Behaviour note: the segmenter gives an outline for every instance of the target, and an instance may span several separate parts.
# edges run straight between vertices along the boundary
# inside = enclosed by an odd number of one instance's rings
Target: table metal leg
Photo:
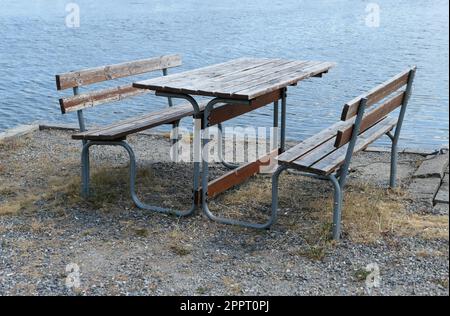
[[[208,203],[209,169],[209,163],[208,159],[209,149],[208,147],[209,139],[205,134],[202,138],[202,194],[202,207],[203,211],[208,218],[214,221],[224,224],[235,225],[244,227],[260,229],[264,229],[270,227],[275,220],[275,215],[273,214],[267,222],[260,224],[220,217],[213,214],[209,208]],[[203,128],[204,132],[209,126],[209,115],[215,104],[219,103],[230,102],[219,99],[215,99],[210,101],[204,111]]]
[[[281,119],[281,134],[280,147],[280,151],[281,153],[285,151],[286,145],[286,126],[287,108],[287,104],[286,100],[287,96],[287,90],[285,87],[282,92]]]

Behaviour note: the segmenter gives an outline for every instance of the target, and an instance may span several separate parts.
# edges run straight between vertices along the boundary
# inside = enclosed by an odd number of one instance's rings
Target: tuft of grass
[[[204,295],[210,290],[206,287],[203,287],[201,286],[196,289],[196,293],[199,295]]]
[[[343,209],[343,230],[349,239],[355,242],[364,243],[372,243],[381,238],[388,233],[400,236],[418,236],[428,239],[448,239],[448,218],[443,216],[429,215],[409,214],[405,208],[405,203],[406,196],[403,191],[378,188],[367,184],[351,185],[345,193],[345,199]],[[325,220],[330,217],[330,212],[332,205],[332,200],[330,196],[325,202],[318,200],[311,203],[311,207],[317,212],[318,216],[321,220]]]
[[[434,279],[434,283],[446,289],[449,289],[449,280],[448,278],[439,279],[435,280]]]
[[[181,231],[179,227],[178,226],[168,234],[171,241],[169,244],[169,249],[174,253],[180,256],[186,256],[192,253],[192,248],[188,245],[186,245],[186,237]]]
[[[0,142],[0,151],[6,151],[4,152],[11,151],[15,151],[26,146],[30,138],[29,135],[23,135],[25,136],[9,138]]]
[[[180,256],[186,256],[190,254],[191,254],[192,250],[184,245],[172,244],[170,246],[171,251],[176,254]]]
[[[223,277],[223,279],[222,280],[224,285],[232,294],[237,295],[242,294],[242,289],[240,284],[231,278],[229,277]]]
[[[18,188],[11,186],[3,186],[5,187],[0,187],[0,196],[5,197],[3,198],[8,198],[16,196],[19,189],[20,188]]]
[[[442,252],[435,250],[421,249],[417,251],[416,250],[415,255],[418,257],[424,258],[435,257],[440,257],[445,255]]]
[[[354,277],[355,277],[357,281],[362,282],[366,281],[368,277],[371,273],[372,272],[365,270],[367,269],[361,268],[354,271]]]
[[[137,237],[147,237],[149,236],[149,232],[148,229],[144,228],[136,228],[135,227],[134,232]]]

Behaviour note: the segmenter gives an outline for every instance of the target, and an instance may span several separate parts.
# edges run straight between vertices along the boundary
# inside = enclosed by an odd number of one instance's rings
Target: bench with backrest
[[[280,173],[288,169],[297,169],[305,175],[332,181],[334,188],[333,238],[337,240],[341,234],[341,214],[343,199],[343,192],[353,154],[365,149],[372,143],[386,134],[392,140],[390,187],[396,187],[396,176],[398,151],[397,146],[407,106],[411,93],[416,67],[408,69],[382,84],[347,103],[343,108],[341,121],[322,131],[280,155],[277,159],[280,166],[273,176],[273,188],[272,217],[276,218],[278,207],[278,185]],[[400,112],[398,118],[387,116],[393,111],[400,107]]]
[[[176,128],[182,118],[200,115],[207,103],[200,103],[196,113],[191,104],[175,105],[169,97],[167,108],[124,120],[102,127],[87,130],[85,122],[83,110],[107,103],[121,101],[125,99],[151,93],[150,90],[135,88],[130,84],[94,91],[80,92],[80,88],[101,82],[158,71],[162,71],[163,76],[167,75],[169,68],[180,66],[182,63],[180,55],[169,55],[165,56],[82,70],[56,75],[57,90],[73,89],[74,95],[59,99],[62,114],[77,112],[80,129],[79,133],[72,135],[72,139],[83,140],[82,161],[82,193],[86,198],[89,194],[89,148],[94,145],[120,146],[126,149],[130,157],[130,187],[132,199],[138,207],[159,212],[173,213],[179,215],[189,215],[194,210],[184,211],[174,211],[146,205],[139,200],[135,191],[136,164],[134,152],[126,141],[127,136],[162,125],[171,124]],[[177,141],[175,136],[173,142]]]

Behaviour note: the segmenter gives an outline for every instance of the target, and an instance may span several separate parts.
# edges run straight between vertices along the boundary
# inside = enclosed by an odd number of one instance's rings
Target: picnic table
[[[193,199],[201,207],[208,218],[215,221],[226,224],[235,224],[255,228],[262,228],[260,224],[249,223],[232,219],[219,217],[211,212],[208,205],[208,199],[226,191],[258,173],[261,166],[265,164],[267,160],[280,154],[285,151],[286,143],[287,87],[296,85],[300,81],[313,77],[320,77],[331,69],[335,64],[330,62],[289,60],[281,59],[255,58],[241,58],[223,63],[157,78],[132,83],[134,88],[153,90],[157,96],[184,99],[192,105],[195,118],[201,119],[201,129],[205,130],[212,126],[219,125],[226,121],[262,107],[274,104],[274,127],[279,127],[280,115],[279,104],[281,100],[281,119],[279,148],[256,161],[248,163],[211,182],[208,175],[209,161],[203,154],[200,161],[194,161]],[[208,145],[209,139],[201,136],[201,132],[198,127],[194,133],[194,144],[198,144],[196,152],[201,152],[199,145],[203,148]],[[205,104],[200,104],[194,97],[208,97],[212,99]]]

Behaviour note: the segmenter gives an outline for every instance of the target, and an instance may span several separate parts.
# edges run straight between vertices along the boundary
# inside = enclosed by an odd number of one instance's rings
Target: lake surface
[[[36,121],[47,121],[61,123],[76,123],[76,114],[61,115],[57,98],[70,92],[56,92],[54,74],[72,70],[174,53],[182,54],[185,65],[173,71],[187,70],[245,56],[334,61],[339,65],[321,79],[314,78],[289,89],[288,138],[301,140],[338,120],[341,109],[345,102],[411,65],[418,65],[416,81],[402,136],[402,146],[435,148],[448,143],[449,133],[449,21],[447,0],[422,1],[418,0],[376,1],[380,9],[379,26],[367,19],[367,1],[269,0],[248,1],[236,0],[211,1],[203,0],[158,0],[154,1],[134,0],[75,0],[80,9],[80,28],[66,27],[66,5],[71,1],[23,0],[0,0],[0,130]],[[153,96],[144,96],[123,103],[102,106],[86,113],[88,124],[95,125],[118,120],[166,106],[164,100]],[[272,119],[269,107],[235,120],[231,124],[243,126],[249,125],[270,126]]]

